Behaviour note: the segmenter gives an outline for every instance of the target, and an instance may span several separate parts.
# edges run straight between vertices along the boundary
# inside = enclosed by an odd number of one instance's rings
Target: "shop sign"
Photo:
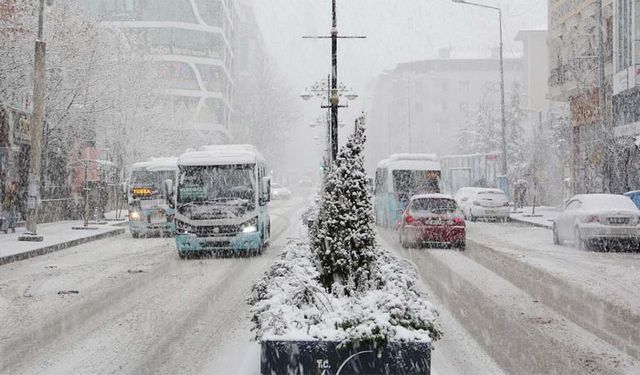
[[[27,114],[20,114],[16,112],[14,115],[13,123],[14,137],[14,143],[30,143],[31,138],[30,127],[30,120]]]
[[[570,104],[571,124],[574,127],[578,127],[586,125],[590,125],[598,122],[600,118],[599,111],[599,96],[597,88],[590,91],[590,92],[583,95],[572,96],[569,100]]]

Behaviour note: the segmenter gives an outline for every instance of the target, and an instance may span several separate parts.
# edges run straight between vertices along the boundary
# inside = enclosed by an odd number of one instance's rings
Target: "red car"
[[[399,237],[401,245],[405,248],[412,247],[419,247],[425,244],[446,244],[464,251],[466,243],[466,236],[464,216],[454,199],[450,196],[441,194],[425,194],[412,196],[403,214],[399,227]]]

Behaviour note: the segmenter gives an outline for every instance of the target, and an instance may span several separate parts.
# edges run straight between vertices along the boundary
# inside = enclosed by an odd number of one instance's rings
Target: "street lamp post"
[[[348,102],[357,99],[358,95],[353,92],[352,89],[348,88],[345,84],[336,82],[334,89],[333,76],[329,75],[326,81],[321,81],[314,83],[311,87],[306,89],[300,96],[304,101],[309,100],[314,97],[318,97],[322,99],[321,108],[329,109],[328,122],[328,127],[329,151],[328,160],[329,164],[333,162],[337,155],[338,139],[337,141],[338,127],[343,127],[343,123],[337,122],[337,113],[334,113],[333,109],[342,108],[348,108]],[[345,97],[348,101],[343,105],[339,105],[341,97]]]
[[[502,11],[501,13],[501,8],[467,1],[465,0],[452,0],[452,2],[462,4],[480,7],[497,11],[499,16],[499,25],[500,43],[499,47],[500,63],[500,82],[501,104],[501,134],[502,142],[501,140],[502,156],[502,175],[506,177],[507,175],[507,157],[506,134],[505,100],[505,90],[504,71],[503,48]]]
[[[332,21],[331,36],[303,36],[303,38],[312,39],[316,39],[331,38],[331,63],[330,86],[331,90],[328,99],[329,104],[325,107],[330,109],[331,117],[330,128],[331,150],[331,162],[335,161],[338,151],[338,109],[343,107],[339,105],[339,93],[337,73],[338,73],[337,64],[337,44],[338,39],[353,39],[351,38],[361,39],[367,37],[361,36],[339,36],[337,25],[337,21],[336,0],[332,0]]]

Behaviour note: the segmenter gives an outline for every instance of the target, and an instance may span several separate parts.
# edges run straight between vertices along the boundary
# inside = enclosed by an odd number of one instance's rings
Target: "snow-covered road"
[[[0,333],[0,374],[147,373],[187,374],[192,373],[258,373],[259,346],[249,342],[247,307],[245,300],[252,281],[263,272],[286,242],[287,236],[296,230],[296,214],[303,204],[302,197],[272,203],[272,245],[262,257],[220,259],[214,258],[179,260],[172,238],[134,239],[127,235],[91,243],[56,253],[3,266],[0,275],[0,319],[2,326]]]
[[[542,263],[553,263],[557,253],[545,251],[544,241],[550,240],[550,230],[509,224],[483,224],[470,224],[468,228],[468,249],[464,252],[447,249],[402,249],[399,245],[394,231],[378,230],[384,243],[415,264],[429,294],[451,319],[442,319],[446,338],[436,345],[433,367],[438,372],[439,361],[444,362],[439,365],[456,373],[496,373],[492,366],[497,366],[507,373],[546,373],[569,374],[602,373],[640,373],[640,363],[611,342],[598,336],[582,321],[576,318],[585,316],[584,311],[573,311],[574,315],[570,315],[556,304],[531,294],[542,291],[553,298],[565,298],[563,290],[558,290],[558,281],[566,281],[566,275],[558,274],[551,278],[546,271],[534,274],[537,289],[532,290],[515,281],[519,275],[497,272],[526,262],[516,257],[510,264],[497,255],[496,251],[506,251],[539,241],[540,251],[535,246],[528,250]],[[606,311],[601,311],[599,321],[593,321],[592,325],[600,325],[601,330],[613,332],[621,327],[628,326],[628,322],[607,320]],[[458,357],[450,357],[452,345],[460,345],[461,353],[479,353],[478,360],[470,364]],[[520,273],[522,280],[530,281],[527,270],[515,267],[512,271]],[[577,294],[574,301],[565,299],[565,304],[570,309],[580,302],[581,295]],[[587,273],[582,276],[592,283],[597,283],[597,274]],[[438,344],[443,346],[444,354],[438,357]],[[627,261],[612,261],[617,265],[623,266]],[[447,343],[447,332],[455,334]],[[603,255],[580,254],[587,258]],[[624,340],[635,340],[627,335]],[[597,313],[599,306],[592,306]]]

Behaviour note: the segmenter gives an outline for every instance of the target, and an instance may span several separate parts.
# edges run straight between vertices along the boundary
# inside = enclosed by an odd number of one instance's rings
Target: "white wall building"
[[[147,55],[156,62],[160,80],[158,93],[166,98],[166,105],[173,109],[174,113],[188,113],[192,120],[187,124],[175,125],[183,130],[197,131],[203,134],[205,143],[228,142],[230,138],[231,117],[233,109],[234,83],[235,70],[234,41],[237,8],[235,0],[80,0],[80,4],[99,19],[122,30],[127,34],[133,34],[145,41],[148,48]]]
[[[438,59],[400,63],[394,70],[385,72],[378,77],[371,102],[369,139],[370,145],[367,163],[370,167],[390,154],[399,152],[434,153],[441,155],[457,154],[459,150],[457,141],[460,130],[474,117],[484,95],[497,106],[500,101],[500,88],[499,59],[496,53],[490,58],[468,59],[450,58],[448,50],[442,50]],[[504,58],[506,100],[513,85],[521,80],[522,70],[522,63],[520,59]]]

